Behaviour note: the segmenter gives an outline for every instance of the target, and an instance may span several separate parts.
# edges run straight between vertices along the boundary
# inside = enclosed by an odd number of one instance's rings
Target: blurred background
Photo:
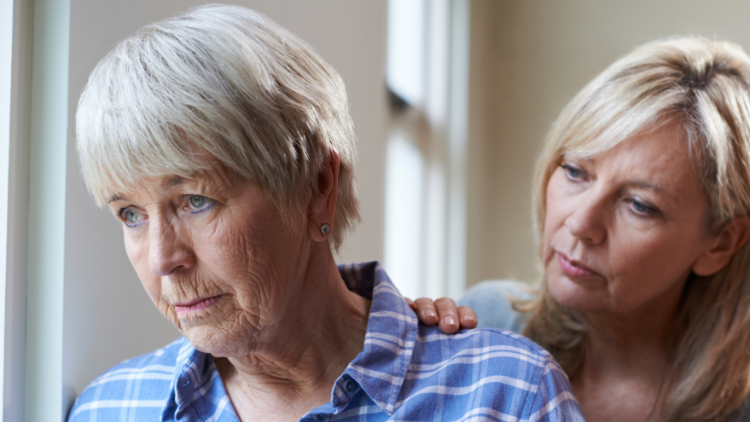
[[[690,1],[634,0],[623,2],[592,0],[543,1],[536,0],[247,0],[230,2],[259,10],[307,41],[341,73],[347,85],[358,141],[357,185],[364,220],[348,238],[338,257],[340,262],[380,260],[404,295],[458,298],[466,288],[484,279],[508,278],[532,282],[538,279],[530,206],[531,174],[549,126],[570,98],[607,65],[639,44],[658,38],[691,34],[730,40],[750,49],[750,2],[739,0]],[[125,255],[119,223],[93,205],[80,178],[75,150],[74,116],[78,97],[96,63],[119,41],[143,26],[205,2],[196,0],[4,0],[0,17],[14,26],[0,34],[0,54],[14,58],[7,71],[9,108],[2,117],[9,116],[11,188],[8,198],[21,199],[8,211],[4,367],[4,420],[14,420],[25,412],[27,420],[59,421],[77,394],[98,374],[119,361],[158,348],[180,335],[149,301]],[[57,193],[56,202],[47,207],[50,192]],[[39,227],[57,227],[53,233]]]

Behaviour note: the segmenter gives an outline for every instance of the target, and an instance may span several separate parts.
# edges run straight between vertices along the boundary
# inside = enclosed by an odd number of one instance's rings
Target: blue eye
[[[120,210],[119,214],[123,222],[129,227],[134,227],[140,224],[145,220],[145,216],[141,213],[135,209],[131,207],[127,207]]]
[[[570,164],[566,164],[562,163],[558,165],[566,171],[566,175],[569,179],[573,180],[577,180],[581,179],[584,175],[584,171],[576,166]]]
[[[631,208],[634,213],[635,214],[641,217],[646,216],[650,216],[655,215],[659,213],[658,209],[651,206],[647,205],[640,201],[635,199],[631,199],[627,201],[631,204]]]
[[[214,203],[214,201],[204,196],[198,195],[190,195],[188,198],[189,207],[191,213],[199,213],[205,211],[211,207]]]
[[[189,200],[192,207],[196,208],[200,208],[205,204],[206,200],[206,198],[202,196],[196,195],[192,195]]]

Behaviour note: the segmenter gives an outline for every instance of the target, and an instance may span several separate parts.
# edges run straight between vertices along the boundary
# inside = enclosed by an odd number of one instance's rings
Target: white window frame
[[[2,365],[0,369],[0,393],[3,403],[2,421],[63,421],[67,408],[62,379],[62,328],[65,186],[68,149],[68,92],[70,0],[0,0],[0,275],[0,330]]]
[[[386,196],[384,256],[386,270],[390,271],[395,283],[407,296],[458,297],[464,292],[466,280],[466,201],[467,197],[466,166],[468,143],[469,33],[469,0],[390,0],[389,5],[389,58],[387,79],[390,89],[408,105],[406,110],[394,111],[386,167]],[[412,148],[403,147],[404,142],[412,142]],[[411,168],[403,168],[405,162],[410,162]],[[421,172],[421,176],[415,178],[414,171]],[[421,153],[419,157],[414,156],[415,149]],[[409,155],[402,157],[394,155],[399,153]]]
[[[0,420],[8,422],[25,420],[25,404],[26,301],[28,214],[29,150],[31,105],[31,79],[33,15],[34,3],[30,0],[1,0],[0,5],[0,262],[0,330],[2,363],[0,381],[3,410]]]
[[[7,292],[10,281],[8,277],[8,227],[9,195],[11,128],[12,69],[13,15],[13,2],[6,0],[0,3],[0,171],[0,273],[5,275],[0,280],[0,339],[4,339],[6,332],[6,317],[5,313]],[[4,365],[0,367],[0,381],[5,379],[6,347],[0,347],[0,358]],[[0,385],[0,397],[4,397],[5,390],[3,381]],[[2,344],[8,344],[4,340]],[[4,399],[3,405],[7,404]]]
[[[28,198],[28,235],[26,323],[26,378],[25,416],[28,421],[62,421],[69,406],[70,394],[64,389],[63,374],[63,324],[66,205],[69,106],[70,0],[35,0],[33,15],[33,61],[29,142],[30,148]]]

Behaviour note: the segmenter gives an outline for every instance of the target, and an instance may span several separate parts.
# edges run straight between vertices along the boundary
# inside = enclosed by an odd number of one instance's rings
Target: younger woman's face
[[[658,129],[642,133],[591,159],[563,159],[551,177],[546,193],[547,212],[544,224],[543,257],[551,295],[563,306],[581,311],[623,314],[651,309],[676,301],[698,258],[711,247],[713,238],[707,227],[707,197],[701,188],[700,177],[688,154],[688,147],[681,130],[676,125],[665,125]]]

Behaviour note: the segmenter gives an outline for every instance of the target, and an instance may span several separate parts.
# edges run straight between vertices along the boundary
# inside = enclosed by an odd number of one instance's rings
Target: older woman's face
[[[147,181],[128,192],[123,192],[110,203],[111,209],[122,222],[127,253],[152,301],[198,349],[220,356],[229,356],[248,353],[253,343],[262,340],[263,330],[293,309],[297,282],[302,279],[300,272],[311,245],[302,220],[298,226],[285,224],[267,196],[252,184],[236,180],[218,169],[190,179],[168,178]]]
[[[707,198],[701,189],[700,178],[689,157],[686,143],[675,126],[666,125],[657,130],[636,136],[589,160],[563,160],[550,179],[546,193],[547,211],[544,230],[543,256],[551,295],[563,306],[582,311],[622,314],[663,304],[666,297],[677,298],[697,259],[713,243],[707,228]]]

